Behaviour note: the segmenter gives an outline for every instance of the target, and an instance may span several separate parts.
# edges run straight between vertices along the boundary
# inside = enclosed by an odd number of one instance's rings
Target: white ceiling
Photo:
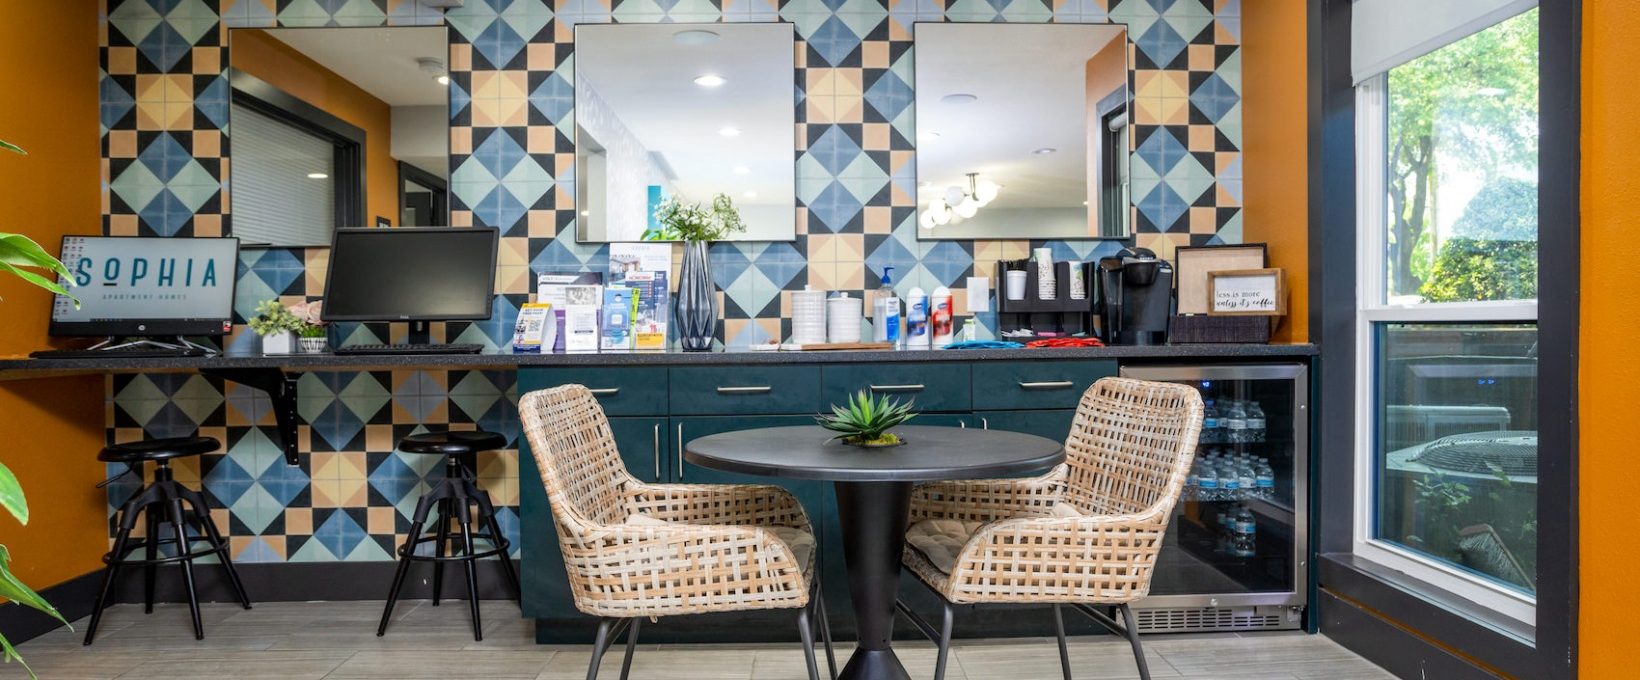
[[[435,82],[432,75],[421,71],[417,58],[434,58],[447,65],[448,53],[446,29],[441,27],[333,28],[309,28],[263,29],[266,34],[283,42],[391,106],[412,106],[447,105],[448,88]]]
[[[705,200],[715,193],[726,193],[741,206],[772,205],[793,206],[795,187],[795,41],[792,24],[752,23],[699,25],[677,24],[580,25],[576,29],[576,77],[592,87],[647,149],[663,156],[676,174],[678,191],[693,200]],[[717,42],[706,45],[681,45],[673,38],[678,32],[703,30],[719,34]],[[711,73],[726,79],[722,86],[707,88],[693,83],[695,77]],[[737,127],[742,134],[724,138],[718,131],[725,126]],[[735,166],[745,166],[749,173],[734,174]],[[756,191],[756,198],[746,198],[745,191]]]
[[[932,182],[931,188],[919,188],[918,207],[945,193],[947,185],[966,185],[965,173],[975,172],[1005,187],[987,210],[1010,208],[1080,207],[1087,198],[1086,61],[1113,40],[1124,40],[1125,28],[1111,25],[922,23],[915,26],[916,74],[917,180]],[[966,105],[941,102],[945,96],[961,93],[978,97]],[[1033,155],[1038,148],[1056,148],[1053,154]],[[931,141],[923,136],[932,130],[941,136]]]

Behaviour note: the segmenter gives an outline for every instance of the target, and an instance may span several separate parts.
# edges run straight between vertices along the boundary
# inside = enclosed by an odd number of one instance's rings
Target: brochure
[[[626,285],[626,279],[629,274],[637,272],[669,272],[671,267],[672,244],[664,241],[659,243],[612,243],[609,247],[609,273],[608,284],[612,286]]]
[[[609,351],[631,350],[633,346],[632,322],[635,300],[634,289],[622,286],[612,286],[604,288],[602,326],[600,350]]]
[[[512,342],[512,348],[515,353],[540,353],[544,347],[551,349],[556,333],[556,324],[550,303],[525,303],[520,309]]]
[[[636,310],[633,317],[634,348],[638,350],[663,350],[667,347],[670,301],[667,272],[661,271],[628,273],[625,283],[636,291]]]
[[[560,353],[566,351],[565,342],[567,336],[565,329],[568,308],[566,302],[566,292],[568,287],[574,285],[597,285],[603,283],[603,275],[596,272],[565,272],[563,273],[541,273],[537,279],[537,292],[535,302],[546,303],[552,305],[553,328],[551,350]],[[597,297],[601,302],[601,292]],[[544,352],[548,345],[543,345]]]
[[[573,353],[578,352],[597,352],[599,348],[599,318],[602,305],[602,286],[577,284],[564,287],[565,302],[563,323],[564,351]]]

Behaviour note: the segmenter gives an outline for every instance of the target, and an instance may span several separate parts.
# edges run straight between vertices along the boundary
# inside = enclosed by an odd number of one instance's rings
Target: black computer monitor
[[[236,238],[63,236],[61,258],[73,276],[72,294],[80,300],[78,308],[65,296],[56,296],[48,331],[52,336],[102,336],[141,337],[225,335],[232,332],[238,246]]]
[[[335,231],[327,275],[323,315],[326,321],[408,321],[415,322],[489,319],[491,314],[499,231],[495,228],[344,228]],[[425,327],[425,323],[415,323],[412,328]],[[413,342],[422,334],[413,332]]]

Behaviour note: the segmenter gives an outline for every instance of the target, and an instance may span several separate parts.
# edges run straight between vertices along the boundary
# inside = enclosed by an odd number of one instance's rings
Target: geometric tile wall
[[[445,340],[500,345],[537,271],[600,270],[607,265],[607,247],[574,241],[573,26],[583,23],[787,22],[798,32],[798,237],[791,243],[717,243],[710,252],[722,311],[718,342],[734,346],[789,335],[789,292],[806,286],[862,292],[873,287],[884,266],[895,266],[898,288],[951,286],[962,309],[962,278],[988,271],[993,260],[1024,257],[1032,247],[1051,247],[1061,259],[1090,259],[1121,247],[1116,241],[918,241],[915,221],[913,32],[917,21],[1123,23],[1129,34],[1135,147],[1130,170],[1137,244],[1166,254],[1179,245],[1241,242],[1240,0],[473,0],[447,13],[412,0],[104,0],[100,74],[104,232],[116,235],[178,236],[231,234],[231,149],[228,115],[228,30],[239,27],[446,25],[450,31],[451,223],[501,229],[497,301],[490,321],[434,327]],[[397,438],[422,426],[485,427],[517,439],[516,384],[511,372],[431,371],[308,373],[299,382],[302,466],[286,467],[272,442],[273,423],[265,398],[244,386],[196,375],[124,375],[109,380],[109,438],[116,441],[199,431],[224,440],[227,452],[189,461],[177,475],[202,481],[240,559],[251,561],[384,560],[408,527],[407,510],[442,468],[392,449]],[[241,316],[262,298],[296,300],[321,294],[326,250],[273,248],[242,252],[236,308]],[[503,527],[516,532],[517,460],[513,449],[481,461],[481,481],[504,506]],[[402,338],[399,325],[341,324],[333,332],[347,342]],[[136,483],[128,479],[110,487],[110,505],[123,500]],[[255,346],[242,328],[227,343]],[[974,318],[987,337],[994,317]]]

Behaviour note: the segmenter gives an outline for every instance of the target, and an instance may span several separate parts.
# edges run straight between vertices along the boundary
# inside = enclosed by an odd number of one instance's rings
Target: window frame
[[[1355,439],[1352,549],[1358,557],[1416,578],[1528,626],[1535,623],[1537,598],[1429,556],[1374,536],[1377,521],[1379,402],[1378,365],[1381,327],[1393,323],[1445,323],[1538,322],[1538,300],[1490,301],[1390,304],[1383,258],[1388,240],[1388,202],[1387,197],[1389,113],[1388,73],[1364,81],[1355,87],[1356,197],[1355,251],[1357,292],[1354,323],[1354,419],[1362,430]]]

